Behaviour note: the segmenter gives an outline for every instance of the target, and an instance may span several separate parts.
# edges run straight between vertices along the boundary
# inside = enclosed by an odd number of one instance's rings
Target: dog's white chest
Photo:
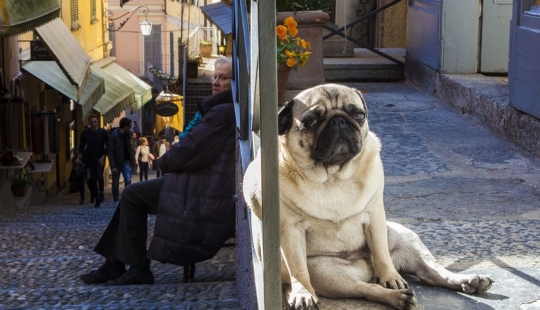
[[[361,184],[353,182],[336,181],[331,183],[316,184],[312,183],[298,184],[297,190],[294,196],[284,197],[290,208],[297,209],[301,212],[315,218],[335,222],[340,222],[348,218],[359,214],[365,211],[366,207],[369,203],[370,194],[366,191],[360,191]]]
[[[365,213],[361,213],[338,223],[333,223],[328,221],[316,220],[306,229],[306,250],[308,256],[327,255],[343,255],[347,256],[347,253],[352,253],[357,251],[365,245],[364,225],[368,222],[369,216]]]

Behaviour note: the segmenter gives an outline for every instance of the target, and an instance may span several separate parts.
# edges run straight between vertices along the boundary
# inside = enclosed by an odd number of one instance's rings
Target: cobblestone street
[[[0,210],[0,309],[239,309],[236,293],[235,274],[235,247],[224,247],[213,259],[197,264],[194,283],[182,283],[183,268],[177,266],[152,262],[152,268],[155,278],[155,285],[115,286],[85,285],[78,276],[100,266],[104,258],[91,251],[104,230],[114,211],[110,185],[105,189],[107,201],[98,208],[93,208],[93,204],[78,205],[79,194],[59,194],[57,198],[45,200],[42,205],[13,210]],[[150,217],[149,236],[152,232],[155,217]],[[136,174],[132,180],[139,180]]]
[[[385,170],[385,204],[388,220],[402,223],[417,233],[443,266],[458,273],[477,273],[489,275],[496,281],[490,291],[482,295],[469,295],[427,286],[412,277],[406,278],[418,297],[417,309],[540,310],[540,176],[540,160],[482,125],[472,116],[458,113],[440,102],[437,98],[423,93],[407,83],[347,84],[363,91],[368,105],[369,126],[382,140],[382,157]],[[99,266],[103,258],[91,251],[114,212],[110,186],[106,187],[106,202],[97,210],[91,204],[77,205],[79,195],[60,193],[55,199],[47,199],[40,205],[16,209],[0,208],[0,309],[240,309],[236,286],[235,247],[225,247],[211,260],[198,264],[193,283],[182,283],[182,267],[152,262],[152,269],[156,278],[154,285],[112,287],[86,285],[79,279],[79,275]],[[388,306],[360,299],[322,299],[321,310],[358,309],[387,310]],[[154,217],[150,217],[149,236],[153,230]]]

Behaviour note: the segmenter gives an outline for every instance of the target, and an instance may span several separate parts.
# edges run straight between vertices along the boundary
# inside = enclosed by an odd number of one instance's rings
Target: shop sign
[[[176,104],[171,102],[166,101],[159,104],[156,104],[155,108],[156,110],[156,114],[160,115],[161,116],[172,116],[178,113],[179,112],[179,108]]]
[[[42,41],[34,40],[36,41],[31,41],[31,60],[46,61],[55,60],[50,51],[45,45]]]

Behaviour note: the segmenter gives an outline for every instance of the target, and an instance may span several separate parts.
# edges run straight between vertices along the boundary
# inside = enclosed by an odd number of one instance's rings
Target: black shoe
[[[102,203],[105,201],[104,194],[102,191],[100,192],[99,193],[99,201]]]
[[[79,206],[80,205],[84,204],[84,199],[85,198],[81,197],[79,202]]]
[[[94,270],[86,274],[81,275],[80,277],[85,283],[90,284],[96,284],[105,283],[109,281],[114,280],[120,277],[127,272],[123,264],[113,267],[111,267],[107,262],[96,270]]]
[[[154,276],[149,268],[140,268],[132,267],[120,277],[113,281],[108,282],[103,285],[107,286],[114,286],[133,285],[154,284]]]
[[[100,203],[99,199],[96,199],[94,206],[94,208],[99,208],[100,207]]]

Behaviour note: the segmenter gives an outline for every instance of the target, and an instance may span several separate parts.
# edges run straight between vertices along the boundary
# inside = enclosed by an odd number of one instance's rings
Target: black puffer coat
[[[120,167],[122,167],[125,160],[130,160],[130,166],[135,166],[134,155],[131,149],[131,135],[129,131],[122,134],[118,128],[114,128],[109,135],[107,145],[107,154],[108,156],[110,169],[114,169]],[[126,154],[130,158],[125,158]]]
[[[163,185],[160,194],[154,235],[148,250],[148,258],[165,263],[184,265],[198,262],[212,258],[234,232],[235,224],[235,204],[234,200],[235,188],[236,126],[232,92],[220,93],[206,99],[198,106],[203,116],[200,122],[192,128],[189,134],[171,147],[157,162],[164,173],[170,173]]]

